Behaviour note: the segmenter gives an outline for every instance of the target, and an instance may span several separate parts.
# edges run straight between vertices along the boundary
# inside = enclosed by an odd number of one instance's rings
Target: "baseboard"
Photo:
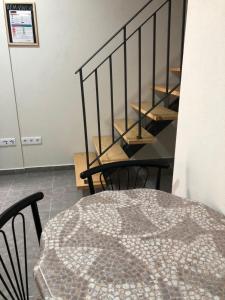
[[[56,170],[70,170],[74,168],[74,165],[68,164],[70,165],[64,165],[46,166],[42,166],[30,167],[24,168],[6,169],[0,169],[0,175],[15,174],[19,174],[29,172],[53,171]]]
[[[0,169],[0,175],[15,174],[19,174],[29,172],[36,172],[45,171],[64,170],[69,170],[74,169],[74,165],[68,164],[65,165],[61,165],[47,166],[37,166],[24,168],[6,169]],[[150,160],[161,160],[169,163],[171,167],[172,168],[173,168],[174,160],[174,158],[169,157],[167,158],[154,158]]]

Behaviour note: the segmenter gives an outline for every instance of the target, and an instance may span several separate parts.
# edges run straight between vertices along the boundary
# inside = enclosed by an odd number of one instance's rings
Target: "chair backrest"
[[[150,187],[156,189],[160,189],[161,170],[169,168],[169,164],[160,160],[131,160],[127,161],[117,162],[98,166],[87,170],[81,173],[80,176],[82,179],[86,180],[89,186],[90,194],[96,193],[93,181],[93,175],[99,174],[100,187],[97,187],[103,190],[125,190],[129,189]],[[157,171],[154,174],[154,168]],[[150,179],[154,179],[153,181]]]
[[[38,241],[40,243],[42,228],[38,209],[37,202],[44,197],[43,193],[39,192],[23,199],[10,207],[0,215],[0,263],[1,267],[0,280],[0,299],[11,299],[28,300],[29,298],[28,276],[27,251],[26,217],[26,211],[22,212],[26,207],[30,206],[32,213]]]

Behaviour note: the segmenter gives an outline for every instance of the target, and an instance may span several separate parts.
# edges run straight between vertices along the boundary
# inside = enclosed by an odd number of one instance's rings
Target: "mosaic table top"
[[[163,192],[147,189],[126,191],[108,191],[83,198],[74,206],[58,215],[48,223],[42,235],[41,252],[41,257],[34,270],[35,278],[44,299],[66,300],[71,299],[133,300],[138,299],[205,299],[225,299],[225,217],[211,209],[197,202],[182,199]]]

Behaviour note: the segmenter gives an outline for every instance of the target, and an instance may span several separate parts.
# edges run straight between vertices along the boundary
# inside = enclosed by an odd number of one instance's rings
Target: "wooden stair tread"
[[[88,188],[88,184],[82,179],[80,177],[80,173],[86,170],[87,170],[86,155],[86,153],[76,153],[74,156],[75,173],[76,185],[78,189],[86,189]],[[100,176],[100,174],[96,174],[92,176],[93,179],[93,183],[96,188],[101,187]],[[89,155],[90,162],[94,160],[96,158],[96,154],[91,152]],[[97,161],[91,166],[94,167],[95,167],[99,165],[98,161]]]
[[[176,73],[181,73],[181,68],[179,67],[174,67],[169,69],[171,70],[169,71]]]
[[[128,156],[126,154],[120,146],[119,144],[114,144],[108,151],[99,158],[99,159],[103,165],[104,164],[112,162],[129,160]],[[102,147],[102,152],[112,144],[112,137],[110,136],[103,136],[101,137]],[[98,137],[93,137],[93,142],[96,149],[97,154],[100,155],[99,144],[99,142]]]
[[[123,136],[123,138],[126,142],[128,144],[150,144],[154,143],[155,139],[153,135],[152,135],[147,131],[143,128],[142,129],[142,139],[138,139],[137,137],[138,133],[138,125],[135,125],[127,134]],[[118,119],[120,120],[115,120],[114,125],[115,129],[121,134],[123,134],[125,131],[125,120],[123,119]],[[134,120],[130,119],[128,121],[128,127],[132,126],[135,122]]]
[[[161,106],[157,106],[150,112],[145,116],[155,121],[168,120],[176,120],[178,116],[178,113],[165,107]],[[142,102],[141,107],[141,112],[142,114],[146,114],[151,108],[152,107],[150,103],[148,102]],[[131,103],[131,107],[138,112],[139,108],[138,104],[134,103]]]
[[[155,91],[157,91],[161,92],[166,93],[166,87],[164,86],[159,85],[155,86]],[[180,90],[175,90],[171,93],[169,94],[176,96],[180,96]]]

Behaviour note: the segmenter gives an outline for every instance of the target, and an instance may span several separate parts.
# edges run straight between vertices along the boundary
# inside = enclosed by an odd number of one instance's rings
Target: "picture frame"
[[[7,31],[8,41],[8,45],[11,47],[39,47],[39,40],[37,22],[36,6],[35,2],[22,1],[14,0],[10,1],[8,0],[4,2],[5,18]]]

